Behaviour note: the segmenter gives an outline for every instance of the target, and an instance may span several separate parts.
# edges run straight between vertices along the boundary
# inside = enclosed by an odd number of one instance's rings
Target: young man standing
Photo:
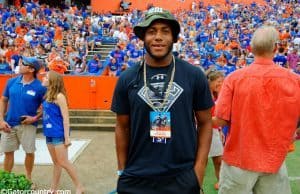
[[[144,59],[137,65],[130,68],[122,73],[116,86],[111,109],[117,113],[116,136],[116,148],[118,161],[119,175],[117,190],[119,194],[125,193],[140,194],[164,193],[181,194],[198,194],[202,185],[204,173],[212,136],[211,114],[210,110],[213,104],[207,79],[200,69],[173,56],[172,51],[173,44],[177,41],[181,26],[171,13],[161,8],[154,7],[146,13],[144,21],[134,27],[134,32],[144,43],[146,51]],[[162,122],[158,125],[156,121],[158,116]],[[197,121],[196,126],[195,117]]]

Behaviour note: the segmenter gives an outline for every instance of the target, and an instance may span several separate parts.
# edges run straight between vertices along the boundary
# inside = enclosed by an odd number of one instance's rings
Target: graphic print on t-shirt
[[[159,95],[156,95],[155,92],[148,88],[146,93],[145,86],[144,86],[139,90],[138,94],[150,107],[152,103],[155,107],[159,108],[162,104],[167,91],[167,86],[163,92],[164,88],[165,80],[167,76],[166,74],[157,74],[153,76],[152,76],[149,81],[150,85],[158,91]],[[168,99],[166,99],[165,106],[163,107],[163,111],[168,111],[173,104],[178,98],[183,91],[183,88],[179,86],[176,82],[173,82],[172,86],[169,92]]]

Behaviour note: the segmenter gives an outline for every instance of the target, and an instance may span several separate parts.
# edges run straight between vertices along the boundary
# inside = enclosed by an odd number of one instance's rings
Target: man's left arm
[[[212,121],[211,110],[210,108],[208,109],[194,112],[197,120],[198,139],[198,143],[195,162],[194,169],[198,179],[199,185],[202,187],[205,172],[206,164],[207,166],[208,155],[210,148],[212,137]]]

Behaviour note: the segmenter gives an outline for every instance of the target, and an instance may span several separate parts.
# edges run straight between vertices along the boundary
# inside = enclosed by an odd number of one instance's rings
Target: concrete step
[[[89,49],[88,54],[95,55],[93,54],[104,53],[109,53],[112,51],[110,50],[100,50],[96,51],[94,50],[90,50]]]
[[[101,44],[102,47],[112,47],[116,46],[116,44]]]
[[[115,129],[115,124],[100,124],[102,125],[96,124],[71,124],[70,127],[72,130],[91,130],[108,131],[114,131]]]
[[[75,124],[75,123],[78,124],[91,123],[100,125],[105,124],[114,124],[116,123],[116,119],[114,115],[110,116],[71,116],[70,119],[70,123]]]
[[[115,47],[110,48],[112,47],[100,47],[99,51],[100,50],[106,51],[110,51],[114,49]]]
[[[70,117],[75,116],[115,116],[115,113],[109,110],[77,110],[71,109],[73,110],[69,110],[69,113]]]
[[[107,53],[98,53],[101,55],[102,59],[102,60],[106,58],[106,57],[110,55]],[[88,58],[91,58],[95,55],[93,53],[89,53],[85,56]]]
[[[88,130],[105,131],[114,131],[115,129],[115,124],[100,124],[102,125],[96,124],[70,124],[71,131],[72,130]],[[39,132],[42,132],[42,125],[38,125],[38,128],[37,128]]]
[[[116,119],[116,114],[109,110],[79,110],[71,109],[70,111],[69,109],[70,124],[70,128],[73,130],[89,130],[108,131],[114,131],[115,127]],[[38,130],[42,132],[42,120],[39,121]]]

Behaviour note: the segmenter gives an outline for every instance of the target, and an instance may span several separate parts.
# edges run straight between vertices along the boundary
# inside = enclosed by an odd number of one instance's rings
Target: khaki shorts
[[[278,172],[274,174],[268,173],[263,173],[244,170],[233,166],[230,166],[223,161],[222,161],[219,186],[220,186],[218,194],[277,194],[291,194],[290,184],[289,182],[286,165],[283,163]]]
[[[18,125],[14,127],[13,127],[11,132],[9,133],[1,132],[1,138],[0,151],[3,152],[11,152],[15,151],[19,149],[19,145],[21,144],[25,153],[34,153],[36,149],[35,145],[36,133],[36,127],[32,125]]]

